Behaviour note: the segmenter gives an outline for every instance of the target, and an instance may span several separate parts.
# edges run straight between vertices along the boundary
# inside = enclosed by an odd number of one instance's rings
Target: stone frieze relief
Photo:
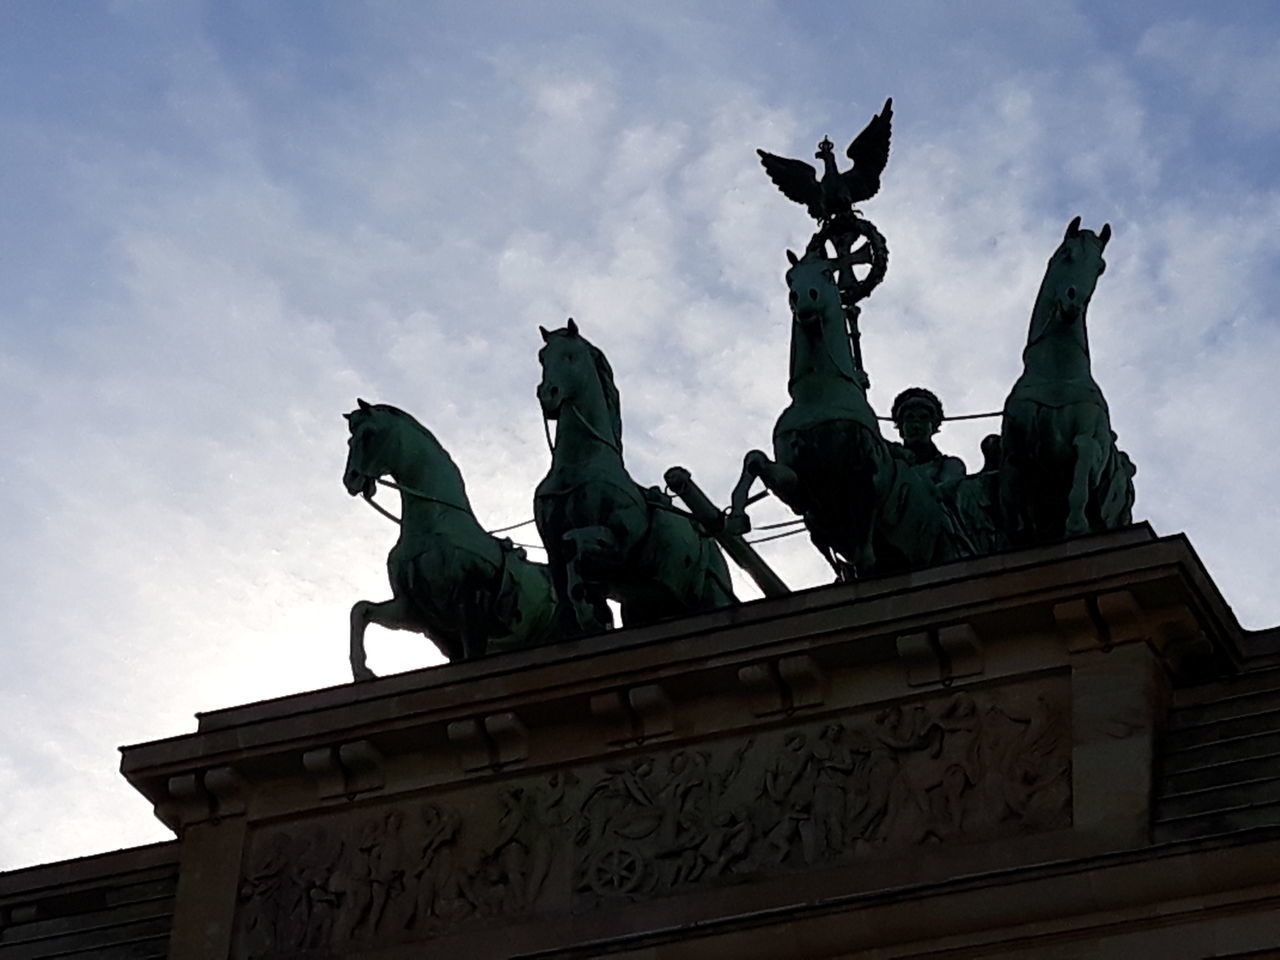
[[[976,842],[1070,826],[1070,729],[1065,678],[1050,678],[1033,684],[936,696],[833,720],[761,731],[754,736],[623,757],[552,774],[457,790],[447,796],[349,811],[255,833],[245,860],[238,913],[238,955],[248,960],[330,956],[357,947],[421,940],[476,924],[509,920],[533,913],[563,913],[903,852],[922,844]]]

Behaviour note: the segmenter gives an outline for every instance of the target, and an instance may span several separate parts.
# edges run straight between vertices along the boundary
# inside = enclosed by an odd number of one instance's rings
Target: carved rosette
[[[1006,687],[936,695],[849,715],[661,751],[620,753],[617,758],[551,774],[458,788],[440,797],[348,809],[285,828],[263,827],[253,833],[240,888],[236,956],[244,960],[341,955],[346,951],[428,939],[473,925],[565,914],[790,872],[901,855],[919,844],[981,842],[1071,826],[1070,725],[1065,677]]]

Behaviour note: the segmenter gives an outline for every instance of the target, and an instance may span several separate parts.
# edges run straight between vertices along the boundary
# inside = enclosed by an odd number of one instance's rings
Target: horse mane
[[[431,431],[410,414],[402,409],[390,404],[378,403],[371,405],[370,410],[378,411],[392,414],[407,421],[430,438],[434,442],[439,446],[439,442]]]
[[[620,453],[622,444],[622,422],[620,408],[620,395],[616,385],[611,367],[604,352],[584,338],[584,342],[588,347],[596,369],[604,397],[615,439]]]
[[[466,499],[465,482],[458,467],[447,449],[440,442],[431,430],[406,411],[391,404],[375,403],[354,411],[353,415],[366,417],[376,412],[390,414],[406,422],[418,430],[452,471],[462,492],[462,496]]]

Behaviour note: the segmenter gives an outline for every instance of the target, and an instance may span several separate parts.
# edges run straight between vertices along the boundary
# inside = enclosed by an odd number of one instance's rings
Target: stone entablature
[[[125,749],[123,771],[183,838],[173,957],[412,956],[427,941],[447,953],[481,957],[573,950],[585,943],[677,942],[683,925],[707,930],[808,914],[818,902],[855,904],[890,891],[909,898],[943,883],[1143,850],[1150,844],[1154,748],[1170,690],[1187,671],[1241,660],[1241,632],[1183,538],[1158,539],[1141,528],[879,580],[833,586],[571,644],[431,669],[202,715],[197,733]]]
[[[0,960],[33,960],[37,958],[91,957],[95,960],[160,960],[167,957],[179,863],[179,843],[170,841],[0,873]]]
[[[511,919],[546,920],[806,870],[899,857],[921,844],[978,842],[1069,828],[1071,800],[1069,686],[1064,673],[1019,684],[935,694],[843,717],[762,730],[758,735],[699,743],[697,747],[644,751],[555,772],[474,785],[422,799],[361,807],[252,831],[240,901],[238,956],[266,958],[346,945],[407,942]]]

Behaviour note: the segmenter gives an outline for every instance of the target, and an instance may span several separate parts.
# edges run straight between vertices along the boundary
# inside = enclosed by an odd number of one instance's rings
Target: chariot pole
[[[664,479],[670,491],[683,502],[693,516],[716,540],[735,563],[748,574],[767,597],[779,597],[790,593],[790,589],[743,537],[726,531],[724,514],[697,485],[686,468],[675,466],[666,471]]]

